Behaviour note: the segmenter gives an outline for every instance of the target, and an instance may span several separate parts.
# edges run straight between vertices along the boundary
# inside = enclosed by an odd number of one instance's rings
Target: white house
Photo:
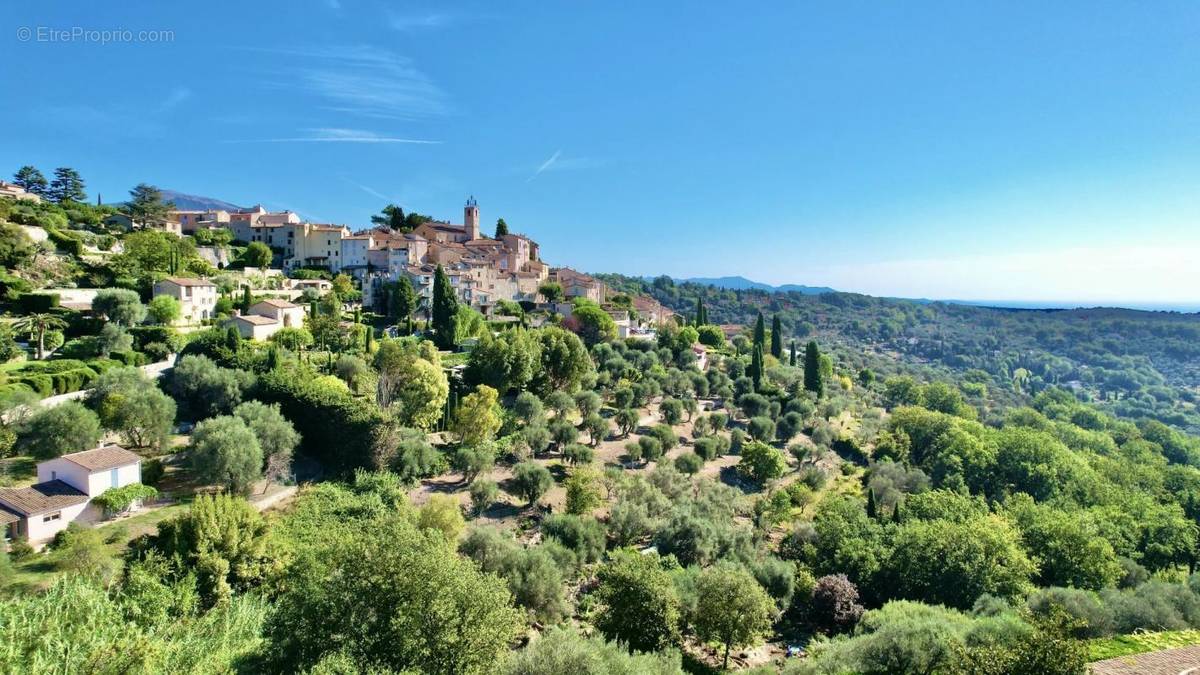
[[[123,487],[141,481],[141,457],[117,445],[108,445],[95,449],[66,455],[39,463],[37,467],[38,483],[25,488],[0,489],[0,521],[7,539],[22,537],[35,544],[47,541],[73,521],[89,522],[97,520],[102,514],[91,504],[91,500],[112,488]]]
[[[180,321],[185,324],[197,324],[204,320],[213,318],[218,295],[216,286],[206,279],[173,277],[169,277],[158,282],[154,285],[153,292],[154,296],[168,295],[178,300],[181,308]]]
[[[287,301],[271,298],[251,305],[247,313],[233,317],[231,321],[243,338],[257,340],[266,340],[284,327],[304,327],[304,308]]]

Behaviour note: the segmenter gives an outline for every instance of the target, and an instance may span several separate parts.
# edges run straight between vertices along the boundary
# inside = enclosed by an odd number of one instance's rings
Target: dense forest
[[[988,386],[986,399],[999,408],[1022,402],[1050,386],[1070,388],[1082,400],[1095,402],[1099,408],[1129,419],[1151,418],[1194,433],[1200,431],[1200,415],[1195,407],[1200,384],[1200,315],[1120,309],[1022,310],[881,298],[844,292],[813,294],[751,290],[730,290],[691,283],[676,284],[666,276],[651,281],[617,275],[599,275],[617,290],[634,294],[647,293],[677,312],[693,315],[697,300],[702,298],[712,323],[749,325],[758,311],[779,315],[788,339],[805,340],[813,337],[881,371],[905,371],[931,378],[951,378],[960,383]]]

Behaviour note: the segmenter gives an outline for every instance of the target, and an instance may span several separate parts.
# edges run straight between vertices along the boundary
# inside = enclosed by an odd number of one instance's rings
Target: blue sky
[[[700,276],[739,274],[767,282],[824,285],[876,294],[950,298],[1142,302],[1200,302],[1200,39],[1200,6],[1193,3],[751,3],[644,3],[622,2],[419,4],[331,0],[186,4],[70,1],[14,4],[3,13],[0,172],[26,164],[75,167],[109,201],[140,181],[239,203],[297,210],[312,219],[362,226],[387,201],[459,222],[463,200],[473,193],[488,224],[499,217],[540,241],[547,259],[591,271]],[[45,41],[45,29],[132,30],[135,42]],[[136,42],[142,30],[173,31],[168,41]]]

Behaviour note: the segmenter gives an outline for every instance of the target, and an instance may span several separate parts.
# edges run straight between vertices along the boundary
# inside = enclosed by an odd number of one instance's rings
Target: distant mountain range
[[[243,208],[225,201],[213,198],[188,194],[166,189],[161,189],[163,200],[174,203],[177,209],[184,210],[225,210],[230,211]]]
[[[692,283],[734,290],[746,290],[750,289],[759,290],[785,292],[796,292],[808,295],[817,295],[835,290],[828,287],[817,287],[793,284],[788,284],[777,286],[751,280],[741,276],[724,276],[726,277],[706,278],[701,277],[674,279],[679,283]]]

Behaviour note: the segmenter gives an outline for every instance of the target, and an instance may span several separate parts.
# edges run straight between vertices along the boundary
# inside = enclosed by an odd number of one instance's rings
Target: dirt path
[[[1091,674],[1096,675],[1200,675],[1200,645],[1114,658],[1091,664]]]

